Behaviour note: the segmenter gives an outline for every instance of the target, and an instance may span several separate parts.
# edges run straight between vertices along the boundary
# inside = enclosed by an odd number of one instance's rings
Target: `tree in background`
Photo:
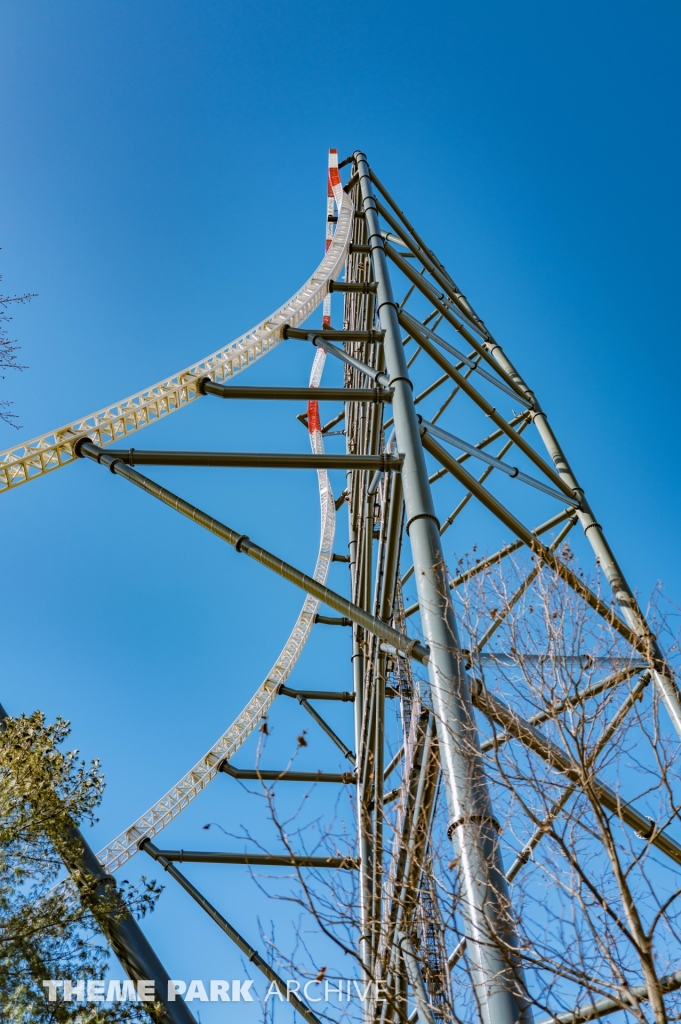
[[[458,619],[483,758],[497,823],[508,885],[497,889],[499,912],[514,921],[519,947],[506,943],[503,928],[482,938],[499,953],[520,1001],[527,987],[538,1024],[580,1024],[624,1010],[639,1024],[668,1024],[681,1019],[681,890],[678,842],[681,808],[678,746],[643,657],[551,570],[530,554],[476,570],[479,559],[462,559],[456,570],[467,580],[456,591]],[[389,682],[399,696],[387,713],[403,721],[393,733],[393,749],[407,737],[394,771],[401,770],[401,784],[383,795],[384,854],[377,877],[382,911],[376,937],[363,935],[357,873],[296,867],[288,876],[252,875],[265,895],[288,903],[295,939],[290,946],[262,931],[274,968],[285,976],[338,985],[339,976],[381,983],[385,992],[371,1019],[407,1024],[412,1004],[425,1024],[469,1024],[480,1019],[465,933],[473,912],[458,881],[449,832],[450,816],[439,779],[439,755],[427,679],[402,658]],[[239,834],[265,853],[356,857],[358,821],[339,804],[335,815],[329,815],[328,798],[289,801],[264,782],[256,791],[264,799],[275,842],[265,842],[244,826]],[[659,594],[649,618],[678,672],[679,642],[673,630],[675,612],[659,606]],[[314,1009],[320,1018],[336,1022],[365,1020],[360,1002],[335,1000]],[[566,546],[560,556],[600,595],[602,581],[597,571],[587,578]],[[456,738],[478,757],[476,739]],[[263,1003],[263,1021],[270,1023],[272,1003]],[[372,957],[360,956],[370,941]]]
[[[92,821],[105,784],[97,761],[87,767],[76,751],[64,752],[59,748],[70,732],[68,723],[60,719],[48,725],[40,711],[28,716],[4,718],[0,740],[0,1022],[60,1022],[77,1019],[84,1024],[104,1024],[148,1018],[147,1013],[131,1004],[107,1006],[95,1003],[48,1001],[42,980],[66,978],[101,978],[107,968],[107,949],[96,926],[97,903],[66,885],[53,888],[63,869],[64,842],[74,822]],[[139,892],[129,887],[125,893],[127,908],[141,916],[152,908],[159,891],[151,882]]]
[[[5,325],[10,322],[12,318],[7,312],[9,306],[15,303],[25,303],[36,297],[35,293],[27,293],[23,295],[7,296],[0,293],[0,370],[11,369],[22,371],[26,367],[18,363],[16,353],[20,348],[15,339],[8,338],[8,331]],[[0,400],[0,419],[19,430],[19,424],[13,422],[18,417],[9,411],[9,407],[12,403],[7,400]],[[0,379],[4,379],[4,374],[0,372]]]

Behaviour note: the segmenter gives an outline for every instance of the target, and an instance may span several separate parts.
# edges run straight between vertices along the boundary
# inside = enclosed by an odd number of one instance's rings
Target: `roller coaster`
[[[557,821],[585,822],[582,795],[637,865],[651,855],[675,872],[681,864],[681,843],[674,838],[674,816],[654,821],[644,795],[625,796],[617,763],[595,772],[596,758],[617,751],[618,731],[644,698],[665,709],[660,721],[669,741],[681,737],[681,702],[672,667],[638,603],[534,391],[358,150],[342,162],[329,151],[325,257],[304,286],[273,314],[230,344],[143,391],[0,455],[0,490],[9,491],[82,460],[138,488],[297,587],[305,599],[283,649],[236,719],[178,782],[95,855],[83,837],[79,863],[67,865],[77,884],[86,876],[104,885],[135,855],[152,857],[237,947],[309,1024],[351,1016],[349,1005],[320,1011],[298,991],[288,991],[282,972],[199,891],[179,862],[290,869],[309,895],[306,873],[353,880],[344,895],[357,978],[371,993],[356,1012],[365,1024],[480,1020],[485,1024],[514,1024],[540,1018],[575,1024],[653,1000],[649,976],[633,971],[611,984],[565,976],[560,1005],[546,1006],[536,987],[549,968],[532,957],[517,907],[519,878],[537,877],[538,851],[559,840]],[[168,850],[158,845],[164,829],[220,775],[253,782],[273,793],[283,786],[341,787],[353,807],[355,834],[314,854],[289,848],[257,853]],[[309,574],[149,478],[145,469],[152,466],[312,469],[318,478],[320,526],[317,562]],[[195,402],[216,400],[304,403],[309,452],[156,451],[133,448],[127,438]],[[293,698],[344,760],[344,771],[234,767],[232,759],[284,698]],[[170,1024],[189,1024],[195,1017],[182,997],[167,998],[169,977],[135,920],[114,914],[103,931],[131,980],[154,979],[159,1000],[157,1018]],[[312,631],[337,626],[348,640],[348,685],[343,691],[297,689],[289,684]],[[269,387],[243,387],[232,379],[282,344],[310,345],[310,379]],[[564,737],[577,708],[602,728],[585,764]],[[579,570],[565,538],[577,524],[597,577]],[[343,703],[352,707],[354,734],[344,740],[332,714]],[[443,549],[443,536],[457,523],[457,550],[472,552],[453,564]],[[345,595],[327,585],[334,560],[348,565]],[[347,514],[348,552],[334,552],[337,515]],[[544,817],[525,793],[530,781],[551,798]],[[342,387],[322,385],[326,364],[343,373]],[[332,327],[332,293],[343,307],[342,326]],[[681,988],[681,977],[662,978],[662,995]],[[330,475],[341,471],[346,485],[334,494]],[[555,609],[535,627],[540,603]],[[337,412],[323,425],[320,404]],[[502,536],[504,543],[489,552],[489,539]],[[502,765],[502,751],[522,752]],[[321,327],[309,325],[321,305]]]

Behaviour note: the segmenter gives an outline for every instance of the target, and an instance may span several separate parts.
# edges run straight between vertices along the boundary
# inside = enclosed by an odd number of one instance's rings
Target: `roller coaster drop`
[[[339,165],[334,149],[329,158],[326,254],[302,290],[269,318],[225,348],[145,391],[0,456],[0,489],[9,490],[82,458],[107,468],[296,585],[307,594],[294,628],[275,665],[232,725],[172,789],[95,856],[82,838],[83,856],[70,870],[110,885],[110,876],[140,850],[151,856],[192,896],[270,981],[281,981],[275,971],[175,866],[180,861],[277,865],[358,872],[357,953],[364,979],[381,981],[380,996],[363,1007],[365,1021],[450,1021],[453,1013],[449,969],[464,962],[482,1024],[514,1024],[532,1020],[532,990],[525,977],[508,885],[541,837],[539,833],[510,870],[504,869],[488,779],[495,765],[485,763],[476,717],[494,724],[570,779],[568,760],[532,723],[490,692],[483,673],[514,662],[516,651],[482,651],[499,625],[493,621],[475,648],[461,646],[452,597],[460,586],[524,548],[536,564],[521,590],[527,590],[540,565],[548,569],[620,637],[625,653],[600,688],[639,676],[635,697],[651,678],[680,737],[681,703],[673,676],[536,397],[440,262],[389,195],[359,151]],[[312,857],[159,850],[153,840],[220,773],[267,782],[327,782],[356,787],[357,840],[350,856]],[[314,573],[307,575],[149,479],[139,468],[154,465],[316,468],[321,508],[320,546]],[[144,451],[112,445],[201,397],[306,401],[311,454]],[[347,758],[348,770],[340,774],[236,769],[230,760],[263,719],[279,694],[296,698]],[[296,691],[286,685],[315,623],[351,626],[352,692]],[[513,537],[502,549],[453,576],[447,572],[441,537],[469,502],[483,506]],[[447,834],[453,846],[461,941],[452,953],[444,945],[435,889],[427,869],[437,793],[446,796]],[[308,387],[236,387],[230,379],[291,337],[316,347]],[[166,993],[168,976],[132,917],[118,915],[105,926],[107,937],[132,980],[154,979],[157,993]],[[681,846],[600,780],[597,793],[604,809],[680,865]],[[601,598],[561,555],[560,543],[579,522],[615,599]],[[515,479],[524,501],[553,502],[552,515],[532,530],[484,485],[492,473]],[[461,438],[438,424],[457,395],[492,421],[493,431],[482,440]],[[309,701],[353,701],[354,753]],[[463,488],[463,497],[446,520],[437,513],[433,483],[447,474]],[[402,743],[392,760],[385,753],[385,698],[401,702]],[[417,354],[434,363],[439,376],[416,396],[409,373]],[[346,503],[349,517],[349,555],[333,556],[336,512]],[[349,562],[350,598],[326,587],[332,559]],[[179,997],[164,1003],[160,1018],[170,1024],[188,1024],[195,1018]],[[323,388],[320,380],[327,355],[344,363],[344,388]],[[346,453],[326,454],[323,441],[331,426],[344,420]],[[419,415],[418,407],[445,385],[448,397],[428,419]],[[320,400],[343,403],[341,413],[323,428],[318,409]],[[331,292],[344,297],[343,330],[331,327]],[[347,471],[347,488],[334,497],[327,472],[333,468]],[[308,1024],[319,1024],[318,1014],[294,994],[290,1001]],[[429,313],[419,320],[406,307],[412,296],[427,304]],[[418,601],[405,610],[401,591],[411,577]],[[409,289],[400,303],[395,300],[389,268]],[[309,316],[323,302],[322,329],[306,326]],[[401,767],[401,783],[384,793],[384,782]],[[479,478],[465,466],[471,457],[485,463]],[[392,841],[384,839],[389,804],[393,804]],[[406,633],[410,618],[420,616],[420,635]],[[495,440],[503,444],[497,455],[488,454]],[[412,567],[400,569],[408,548]],[[524,434],[533,425],[536,448]],[[510,410],[503,416],[489,397]]]

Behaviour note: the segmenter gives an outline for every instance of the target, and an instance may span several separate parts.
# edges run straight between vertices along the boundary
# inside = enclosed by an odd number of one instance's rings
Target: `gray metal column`
[[[515,951],[517,943],[498,840],[498,827],[493,817],[465,673],[462,666],[457,632],[446,576],[438,521],[435,514],[397,315],[366,157],[358,151],[355,156],[377,289],[377,306],[384,335],[385,362],[393,392],[393,414],[398,451],[404,455],[402,473],[408,533],[410,537],[424,636],[430,648],[429,675],[450,816],[450,834],[459,857],[458,868],[473,982],[483,1024],[509,1024],[531,1020],[521,968]]]

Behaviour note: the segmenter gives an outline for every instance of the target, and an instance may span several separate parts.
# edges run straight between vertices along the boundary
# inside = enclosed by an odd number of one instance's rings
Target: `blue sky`
[[[41,433],[141,389],[221,346],[275,309],[307,278],[323,254],[326,149],[336,145],[342,158],[358,146],[539,393],[634,587],[646,598],[659,579],[671,601],[680,601],[678,390],[679,164],[679,9],[673,3],[344,3],[86,2],[4,2],[0,8],[2,108],[0,263],[5,293],[38,292],[32,304],[16,310],[12,327],[29,369],[0,383],[23,427],[18,433],[0,423],[0,449]],[[188,769],[241,707],[275,659],[301,604],[300,594],[258,569],[237,575],[231,554],[92,465],[79,464],[2,497],[4,673],[2,701],[11,713],[40,709],[72,720],[74,743],[88,757],[101,757],[109,784],[92,844],[101,846]],[[299,565],[311,566],[316,548],[316,484],[308,476],[166,471],[154,475]],[[145,447],[305,450],[306,437],[290,411],[203,402],[143,435]],[[204,945],[205,928],[184,897],[168,890],[148,929],[169,964],[190,962],[196,978],[238,961],[227,945]],[[177,826],[173,844],[201,846],[203,821],[239,818],[242,798],[220,780]],[[311,361],[304,347],[288,344],[250,371],[241,383],[305,382]],[[328,681],[346,687],[342,639],[325,636],[302,659],[298,685],[313,684],[324,656]],[[235,923],[257,939],[245,896],[230,893]],[[182,913],[190,952],[170,936]],[[214,870],[193,875],[224,895]]]

